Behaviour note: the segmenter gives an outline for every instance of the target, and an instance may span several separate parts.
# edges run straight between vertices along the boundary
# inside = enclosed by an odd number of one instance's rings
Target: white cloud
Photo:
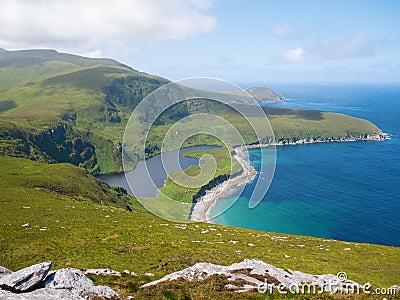
[[[364,33],[361,33],[349,39],[334,40],[330,40],[310,45],[300,46],[294,49],[281,52],[278,56],[281,60],[289,62],[307,62],[349,58],[366,57],[374,55],[374,45],[367,40]]]
[[[298,62],[304,59],[304,49],[301,47],[297,47],[297,48],[292,50],[288,50],[284,52],[280,55],[284,60],[292,62]]]
[[[99,55],[103,47],[130,45],[134,47],[143,42],[150,42],[175,39],[184,39],[212,30],[216,24],[216,18],[208,12],[214,2],[210,0],[167,0],[88,0],[84,1],[76,0],[28,0],[10,0],[1,2],[0,19],[0,47],[15,48],[51,47],[73,49],[80,49],[80,51]]]
[[[284,36],[290,33],[291,29],[291,28],[290,24],[286,23],[282,23],[280,24],[276,24],[276,25],[272,27],[272,32],[277,36]]]
[[[371,52],[372,48],[368,44],[364,33],[361,33],[349,40],[343,40],[329,41],[324,44],[320,47],[321,52],[327,56],[334,58],[353,57],[367,54]]]

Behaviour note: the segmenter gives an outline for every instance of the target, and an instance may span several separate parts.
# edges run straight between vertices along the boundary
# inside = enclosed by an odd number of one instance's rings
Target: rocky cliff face
[[[82,167],[93,173],[99,172],[99,168],[97,164],[96,150],[94,144],[90,141],[88,137],[78,132],[73,130],[71,126],[66,122],[62,122],[37,133],[27,133],[19,129],[14,125],[10,123],[4,124],[0,124],[0,155],[29,158],[30,159],[51,163],[66,162]]]
[[[57,162],[66,162],[83,167],[89,170],[94,170],[97,162],[96,157],[95,147],[78,132],[74,132],[70,126],[64,123],[59,124],[46,130],[42,131],[37,135],[31,136],[30,141],[40,150],[47,154],[49,157]]]

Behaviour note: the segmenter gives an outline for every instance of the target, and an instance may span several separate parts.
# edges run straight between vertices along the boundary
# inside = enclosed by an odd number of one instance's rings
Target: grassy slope
[[[127,121],[135,105],[147,94],[168,81],[162,78],[135,71],[115,61],[107,59],[91,59],[68,54],[64,54],[49,50],[4,52],[0,58],[0,81],[4,86],[0,90],[0,130],[4,132],[14,125],[24,136],[37,134],[62,122],[69,123],[74,130],[96,147],[97,164],[102,173],[121,171],[120,154],[115,150],[121,142]],[[289,138],[345,136],[349,134],[368,134],[377,133],[378,129],[367,121],[337,114],[303,110],[271,108],[265,108],[277,138]],[[243,135],[247,142],[255,142],[250,126],[245,126],[242,118],[227,110],[219,110],[214,107],[210,112],[216,111],[235,125]],[[0,154],[19,153],[23,138],[14,136],[12,142],[9,137],[6,143],[2,138]],[[172,121],[155,127],[148,139],[153,145],[159,145]],[[205,138],[198,137],[192,140],[191,145],[216,143]],[[34,156],[24,155],[30,158],[36,158],[40,153]],[[3,135],[12,136],[9,132]],[[150,155],[157,153],[156,149]],[[7,152],[6,148],[13,150]],[[115,121],[115,117],[120,119]]]
[[[54,50],[24,50],[22,51],[7,51],[0,54],[0,91],[29,82],[37,81],[68,70],[100,64],[105,64],[115,66],[121,66],[121,64],[111,59],[94,59],[63,53],[59,53]]]
[[[351,135],[355,136],[359,134],[378,134],[379,130],[374,124],[367,120],[348,116],[343,114],[326,112],[311,110],[283,109],[271,108],[264,108],[267,114],[272,127],[274,129],[275,139],[285,138],[288,136],[295,136],[298,138],[306,138],[311,137],[315,138],[320,137],[339,137]]]
[[[366,120],[342,114],[312,110],[292,109],[269,107],[263,107],[273,130],[276,142],[281,139],[327,138],[333,137],[336,138],[369,134],[377,134],[381,131],[373,124]],[[221,108],[214,108],[217,115],[229,121],[240,133],[243,138],[245,143],[253,143],[257,141],[252,125],[257,128],[261,128],[265,127],[265,120],[261,120],[250,115],[245,119],[231,109]],[[148,139],[152,145],[156,144],[161,145],[163,139],[172,124],[168,123],[157,126],[153,126]],[[221,145],[221,142],[204,135],[196,135],[186,141],[185,146],[202,145]],[[217,120],[207,120],[207,124],[214,134],[227,138],[223,135],[226,126]],[[265,128],[264,137],[271,136],[272,134],[269,128]],[[187,125],[186,131],[193,132],[197,128],[191,128]]]
[[[102,173],[121,171],[121,165],[118,161],[117,145],[122,142],[122,138],[126,123],[133,108],[122,104],[107,102],[107,88],[120,78],[134,78],[128,80],[136,82],[135,86],[143,96],[156,88],[167,80],[133,70],[112,60],[104,59],[90,59],[71,55],[39,51],[40,57],[31,58],[31,51],[27,54],[9,52],[8,56],[16,56],[9,65],[1,65],[3,57],[0,61],[0,77],[11,72],[21,76],[20,80],[16,81],[15,86],[10,86],[5,90],[0,92],[0,125],[3,132],[15,125],[23,136],[37,135],[42,131],[55,126],[61,122],[70,124],[74,131],[85,135],[87,140],[96,146],[97,161]],[[42,72],[36,69],[43,64],[51,64],[54,68],[54,72]],[[73,68],[57,68],[57,64],[66,62],[75,64]],[[110,121],[110,115],[119,117],[119,121]],[[4,140],[1,144],[15,144],[15,141],[4,143]],[[24,64],[26,64],[26,74],[23,68]],[[116,98],[122,96],[117,94]]]
[[[363,283],[369,281],[375,286],[387,287],[397,283],[400,264],[400,248],[363,244],[358,244],[289,235],[269,233],[217,225],[191,223],[181,224],[165,221],[147,213],[131,198],[132,213],[120,208],[94,203],[92,199],[109,199],[113,194],[81,169],[67,164],[48,165],[21,159],[1,157],[0,161],[2,168],[0,179],[0,204],[1,208],[0,235],[0,264],[14,270],[45,260],[53,260],[56,268],[72,266],[79,268],[108,267],[121,271],[126,269],[139,273],[138,277],[125,276],[121,279],[107,279],[108,284],[121,287],[125,293],[137,294],[139,298],[162,297],[171,293],[179,298],[184,292],[193,297],[213,298],[230,295],[220,291],[221,280],[213,277],[204,284],[176,285],[172,283],[159,288],[136,292],[138,286],[153,279],[142,275],[146,272],[153,272],[157,278],[200,261],[206,261],[225,265],[240,261],[245,258],[258,258],[282,268],[288,268],[316,274],[346,272],[349,278]],[[21,227],[29,221],[32,227]],[[231,244],[230,240],[237,240],[238,244]],[[216,230],[200,233],[209,228]],[[348,252],[343,248],[352,248]]]

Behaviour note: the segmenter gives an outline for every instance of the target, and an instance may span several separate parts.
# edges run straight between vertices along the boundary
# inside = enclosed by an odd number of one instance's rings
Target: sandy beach
[[[245,184],[249,182],[255,178],[257,172],[247,159],[248,159],[248,155],[244,152],[248,150],[248,146],[242,146],[234,149],[235,153],[234,158],[238,161],[242,168],[242,172],[238,175],[225,181],[214,188],[206,192],[206,194],[197,201],[192,210],[190,217],[191,220],[195,221],[210,222],[208,214],[210,208],[214,205],[218,198],[228,195],[232,190],[232,189]]]

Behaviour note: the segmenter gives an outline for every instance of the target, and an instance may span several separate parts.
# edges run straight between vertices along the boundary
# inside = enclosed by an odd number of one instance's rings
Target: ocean
[[[274,90],[288,98],[286,103],[269,104],[275,106],[293,108],[304,108],[343,113],[370,120],[384,132],[390,135],[391,139],[381,142],[324,143],[317,144],[277,147],[277,162],[275,175],[267,194],[256,208],[248,209],[249,196],[254,188],[254,182],[247,184],[238,201],[225,212],[212,220],[216,223],[267,231],[327,238],[348,241],[400,246],[400,89],[400,85],[349,85],[288,84],[271,86]],[[260,170],[260,159],[268,150],[255,149],[250,151],[250,161],[256,169]],[[218,201],[213,210],[219,210]]]

